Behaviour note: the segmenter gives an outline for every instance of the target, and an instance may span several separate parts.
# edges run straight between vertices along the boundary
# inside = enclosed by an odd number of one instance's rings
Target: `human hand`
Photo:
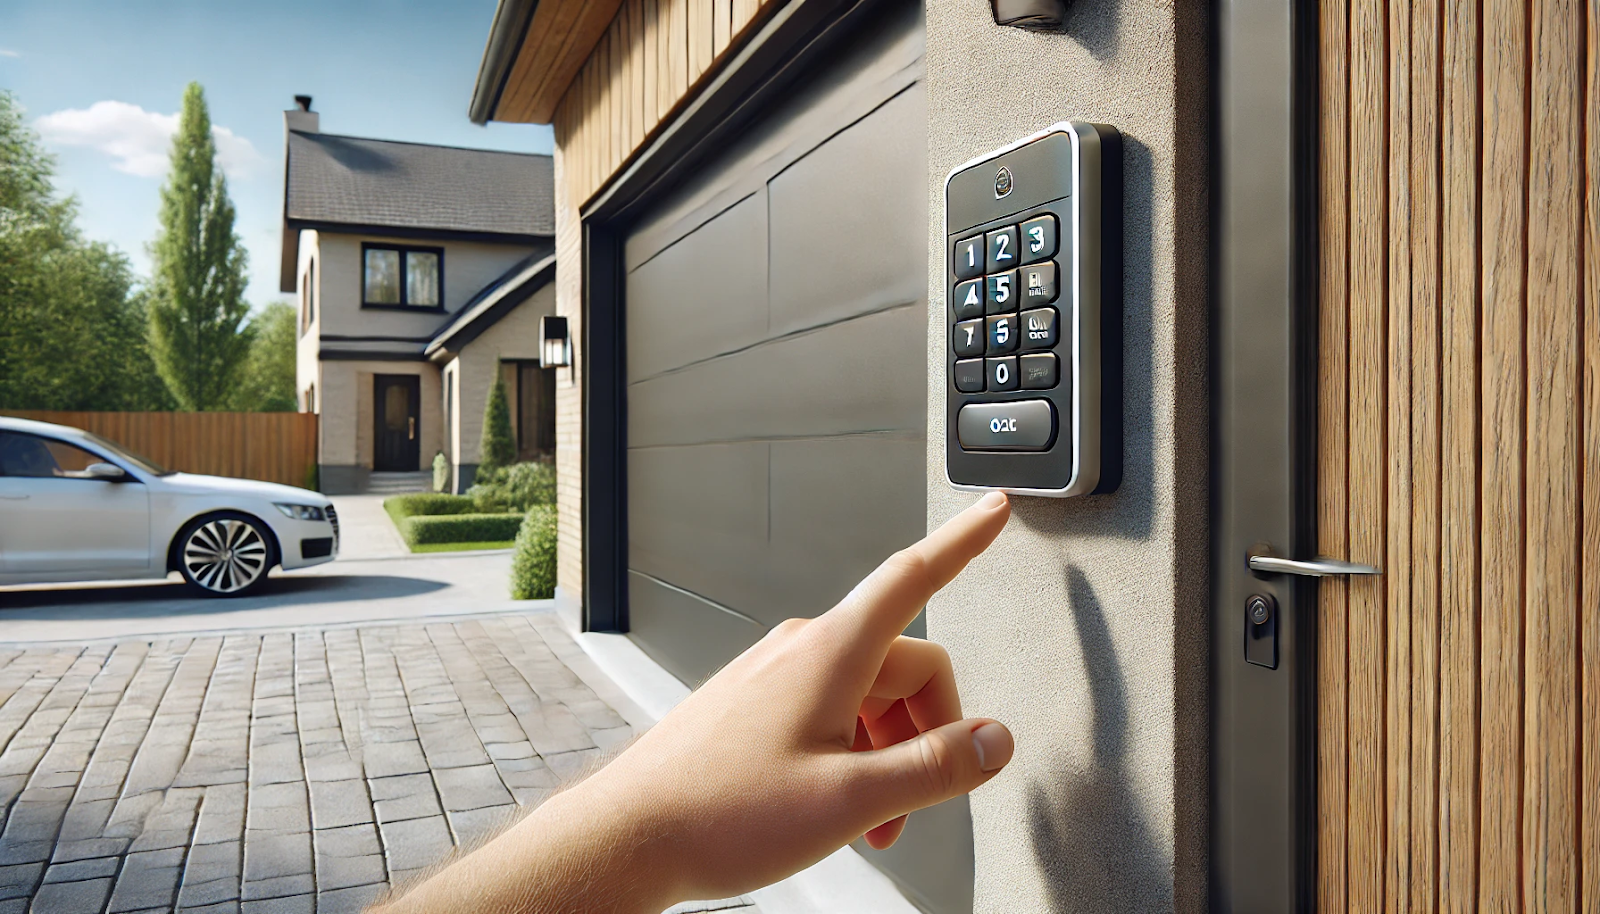
[[[550,801],[510,832],[404,899],[429,911],[428,896],[457,910],[655,912],[683,899],[732,896],[783,879],[864,834],[873,847],[887,847],[900,835],[907,813],[965,794],[993,777],[1012,757],[1013,739],[1004,726],[988,719],[963,719],[950,661],[942,646],[900,635],[929,599],[996,538],[1010,516],[1005,495],[990,494],[923,540],[889,558],[835,607],[815,620],[789,619],[721,670],[606,767]],[[483,880],[457,870],[473,863],[522,890],[484,892]],[[484,904],[463,905],[472,896]]]

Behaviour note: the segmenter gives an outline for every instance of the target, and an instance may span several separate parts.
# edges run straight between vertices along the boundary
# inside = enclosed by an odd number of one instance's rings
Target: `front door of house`
[[[415,375],[376,375],[374,395],[375,410],[374,471],[416,471],[420,465],[419,431],[420,377]]]

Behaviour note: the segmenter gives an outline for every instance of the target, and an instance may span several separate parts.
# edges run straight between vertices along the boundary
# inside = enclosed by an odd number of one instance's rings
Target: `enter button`
[[[973,403],[963,406],[958,414],[957,428],[959,444],[966,450],[1042,451],[1050,447],[1056,435],[1056,422],[1054,406],[1050,401],[1038,399],[995,403]]]

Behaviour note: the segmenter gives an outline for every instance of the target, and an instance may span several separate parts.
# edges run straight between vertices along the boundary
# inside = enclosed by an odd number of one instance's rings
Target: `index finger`
[[[853,644],[881,653],[902,633],[928,600],[996,539],[1010,516],[1010,505],[1005,493],[991,492],[918,542],[894,554],[870,574],[835,607],[817,620],[840,625]]]

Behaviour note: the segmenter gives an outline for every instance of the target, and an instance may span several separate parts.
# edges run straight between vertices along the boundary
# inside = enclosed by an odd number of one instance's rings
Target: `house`
[[[461,491],[471,485],[478,463],[485,403],[496,378],[505,381],[520,460],[554,458],[554,369],[542,367],[538,339],[539,318],[555,310],[551,157],[324,134],[309,96],[297,96],[295,108],[285,112],[285,189],[280,287],[298,298],[297,384],[301,410],[320,414],[319,475],[323,492],[346,495],[378,487],[420,488],[438,453],[450,462],[450,490]]]
[[[577,358],[555,388],[560,536],[557,611],[574,628],[618,632],[688,684],[701,680],[785,617],[824,612],[878,561],[997,487],[1012,493],[1013,517],[1000,539],[930,600],[915,626],[949,651],[966,713],[1002,719],[1018,739],[1010,767],[964,802],[915,813],[896,847],[870,857],[928,912],[1592,908],[1600,880],[1600,539],[1600,319],[1600,183],[1600,35],[1594,4],[1008,0],[499,0],[469,108],[471,118],[554,126],[556,313],[566,318]],[[961,350],[956,291],[977,289],[954,255],[1027,226],[1082,159],[1046,153],[1034,138],[1071,119],[1118,129],[1121,175],[1106,212],[1119,221],[1120,345],[1083,371],[1120,389],[1121,483],[1114,491],[1057,499],[998,470],[981,483],[951,484],[950,455],[1015,468],[1035,455],[966,443],[948,405],[974,389],[952,366],[1007,350]],[[979,386],[985,405],[1043,404],[1030,390]],[[1060,431],[1084,415],[1039,409]],[[1062,234],[1063,265],[1086,236]],[[1008,278],[991,253],[984,282]]]

